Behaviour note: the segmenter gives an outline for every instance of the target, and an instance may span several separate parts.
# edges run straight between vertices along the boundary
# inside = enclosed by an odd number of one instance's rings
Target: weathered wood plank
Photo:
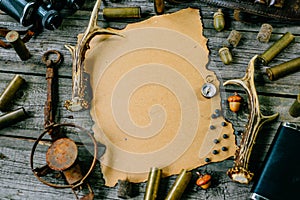
[[[84,7],[71,16],[65,18],[61,27],[54,31],[45,31],[34,38],[26,44],[32,54],[32,58],[27,61],[21,61],[12,49],[0,49],[0,90],[1,92],[16,73],[20,74],[26,79],[27,83],[12,103],[11,110],[23,106],[31,113],[31,117],[10,127],[0,130],[1,143],[0,148],[0,164],[1,178],[0,199],[63,199],[74,199],[74,195],[68,190],[58,190],[42,184],[34,177],[30,169],[29,162],[30,151],[34,141],[43,130],[43,109],[46,96],[45,66],[41,62],[41,57],[44,52],[50,49],[60,50],[64,56],[64,61],[59,68],[59,79],[58,122],[74,122],[90,130],[93,124],[88,111],[76,113],[71,113],[63,108],[63,102],[70,98],[72,85],[71,74],[71,55],[63,45],[68,44],[76,45],[78,34],[84,31],[88,23],[91,11],[94,5],[95,0],[86,0]],[[166,13],[171,13],[187,7],[199,8],[204,29],[203,35],[208,38],[208,44],[211,62],[207,67],[216,73],[221,83],[229,79],[243,77],[249,61],[254,55],[261,53],[286,32],[290,31],[296,35],[295,41],[275,58],[270,65],[272,66],[297,57],[300,49],[300,39],[299,34],[300,26],[273,20],[268,21],[273,24],[274,30],[270,42],[266,44],[260,43],[255,39],[261,24],[247,24],[233,20],[233,10],[223,9],[228,24],[225,30],[221,32],[216,32],[213,27],[213,14],[218,9],[196,0],[186,3],[176,4],[166,3]],[[258,137],[251,159],[250,167],[257,171],[270,145],[278,126],[281,121],[289,121],[299,123],[299,119],[291,117],[287,112],[300,90],[300,71],[288,76],[272,82],[263,74],[265,68],[258,68],[255,80],[262,112],[266,114],[280,113],[279,118],[262,129]],[[209,199],[213,200],[220,199],[247,199],[252,185],[245,185],[234,183],[226,176],[226,172],[233,164],[233,159],[208,165],[198,169],[212,174],[214,179],[211,188],[205,191],[198,188],[194,183],[197,177],[194,172],[193,178],[182,199]],[[227,97],[231,95],[233,91],[237,91],[246,99],[245,93],[242,88],[235,86],[220,86],[221,98],[225,101],[222,105],[225,118],[232,123],[236,131],[244,132],[249,113],[246,100],[243,104],[242,111],[236,114],[229,111],[226,101]],[[105,27],[124,28],[126,24],[143,20],[155,15],[153,1],[130,0],[116,2],[105,1],[101,8],[108,6],[140,6],[144,15],[143,19],[108,22],[104,20],[100,10],[99,17],[99,25]],[[225,66],[218,57],[218,50],[232,29],[240,31],[243,37],[239,45],[232,51],[234,58],[232,65]],[[104,181],[98,164],[90,179],[90,182],[95,191],[95,199],[117,199],[117,187],[109,188],[103,186]],[[0,17],[0,27],[18,30],[27,30],[12,18],[1,12]],[[163,199],[177,176],[163,178],[159,199]],[[139,191],[139,195],[131,199],[143,199],[146,183],[141,183],[136,185]],[[44,152],[38,150],[37,155],[37,163],[43,163]],[[240,140],[240,134],[237,138],[237,144]],[[88,158],[84,156],[83,160]]]

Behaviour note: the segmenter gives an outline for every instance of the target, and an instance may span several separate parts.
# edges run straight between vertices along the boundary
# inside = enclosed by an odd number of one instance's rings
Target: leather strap
[[[264,4],[259,3],[255,3],[254,4],[255,0],[199,0],[201,1],[211,5],[233,9],[239,10],[239,11],[247,13],[264,17],[279,19],[284,20],[300,21],[300,0],[285,0],[282,8],[273,6],[269,6]]]

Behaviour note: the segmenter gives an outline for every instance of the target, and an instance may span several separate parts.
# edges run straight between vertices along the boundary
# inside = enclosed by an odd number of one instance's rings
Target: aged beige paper
[[[133,182],[141,182],[147,180],[148,173],[151,167],[162,168],[164,176],[178,174],[182,168],[190,170],[209,163],[221,161],[234,155],[236,149],[232,126],[227,121],[227,127],[220,124],[225,121],[222,115],[212,120],[211,116],[217,109],[221,110],[220,105],[219,82],[213,72],[206,69],[209,52],[206,45],[207,41],[203,34],[201,18],[197,9],[188,8],[172,14],[156,16],[144,21],[128,25],[125,29],[120,31],[125,37],[109,36],[96,36],[91,43],[91,48],[87,53],[85,65],[86,71],[90,74],[93,97],[91,109],[91,116],[95,123],[93,129],[97,140],[105,145],[107,149],[101,160],[101,167],[104,177],[107,186],[114,186],[119,179],[127,179]],[[202,85],[209,79],[217,87],[216,97],[208,98],[203,97],[200,92]],[[221,151],[222,146],[227,147],[227,151]],[[226,133],[229,137],[224,139],[222,135]],[[219,143],[215,144],[213,139],[218,139]],[[211,162],[206,162],[204,158],[209,158]],[[213,154],[213,150],[217,150],[218,154]],[[209,129],[212,124],[215,129]]]

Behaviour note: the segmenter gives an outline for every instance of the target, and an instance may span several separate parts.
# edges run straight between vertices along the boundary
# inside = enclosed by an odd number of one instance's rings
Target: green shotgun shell
[[[191,179],[192,175],[192,173],[187,171],[188,170],[182,169],[180,173],[176,179],[172,187],[168,193],[167,198],[166,196],[165,200],[179,200],[181,197],[183,193]]]
[[[222,62],[226,65],[230,64],[232,61],[232,56],[230,51],[228,47],[221,47],[223,48],[219,49],[219,55]]]
[[[0,116],[0,129],[7,127],[18,122],[27,118],[28,116],[28,114],[23,107],[21,107],[16,110],[6,113]]]
[[[150,170],[148,177],[148,180],[145,193],[144,200],[154,200],[156,199],[158,190],[161,177],[162,170],[155,167],[152,167]]]
[[[214,22],[213,22],[215,30],[220,31],[222,31],[223,30],[225,26],[225,22],[224,15],[222,11],[222,9],[217,9],[219,10],[215,13],[214,14],[213,19],[214,17]]]
[[[29,51],[25,45],[25,44],[21,39],[18,32],[16,31],[11,31],[6,34],[6,39],[12,46],[16,52],[19,57],[24,61],[29,59],[31,56],[31,55]]]
[[[293,117],[295,117],[295,118],[300,116],[300,93],[299,93],[296,100],[295,101],[292,105],[289,110],[289,114]]]
[[[268,65],[271,60],[277,55],[293,41],[295,37],[294,36],[294,35],[289,32],[287,32],[278,40],[272,45],[262,54],[258,56],[258,58],[261,62],[264,65]]]
[[[2,93],[0,97],[0,109],[1,111],[5,111],[7,109],[7,105],[15,98],[15,95],[18,90],[25,82],[25,80],[19,75],[15,75],[11,81],[7,86],[3,92]]]
[[[141,16],[141,8],[139,7],[116,7],[110,8],[106,7],[108,8],[103,8],[103,17],[106,19],[117,19],[134,18],[140,18]]]
[[[268,78],[272,81],[290,74],[296,72],[300,70],[300,56],[299,58],[293,59],[289,61],[278,65],[273,67],[267,68],[266,71]]]

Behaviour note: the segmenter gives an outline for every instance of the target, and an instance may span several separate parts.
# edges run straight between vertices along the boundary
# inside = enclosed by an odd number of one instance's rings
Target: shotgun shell
[[[262,25],[259,32],[257,36],[257,40],[260,42],[265,43],[269,42],[269,40],[271,36],[273,29],[273,27],[269,24],[266,23],[262,24]]]
[[[228,47],[222,47],[219,51],[219,55],[222,62],[226,65],[230,64],[232,61],[232,56],[230,51]]]
[[[15,75],[11,81],[7,86],[3,92],[2,93],[0,97],[0,110],[5,111],[7,109],[8,105],[15,97],[14,97],[17,91],[25,82],[25,80],[19,75]]]
[[[158,14],[159,15],[164,13],[164,10],[165,4],[164,0],[154,0],[154,6],[156,14]]]
[[[229,35],[227,39],[228,42],[234,47],[236,47],[238,44],[242,36],[240,32],[235,30],[232,30]]]
[[[29,59],[31,56],[29,51],[22,40],[21,39],[18,32],[14,31],[9,31],[6,36],[6,40],[10,43],[16,52],[19,57],[24,61]]]
[[[176,179],[172,187],[168,193],[167,198],[166,196],[165,200],[176,200],[180,199],[183,193],[191,179],[192,175],[192,173],[187,171],[184,169],[182,169],[180,173]]]
[[[0,116],[0,129],[7,127],[20,121],[23,120],[28,117],[28,115],[23,107],[20,108],[16,110],[12,111]]]
[[[154,200],[156,199],[159,186],[162,170],[154,167],[152,168],[151,168],[148,176],[148,180],[145,193],[144,200]]]
[[[132,194],[133,192],[132,183],[127,180],[118,180],[118,186],[119,184],[118,193],[118,197],[125,199],[131,198],[133,196]]]
[[[258,56],[258,57],[262,64],[266,65],[278,54],[285,48],[293,41],[295,37],[289,32],[287,32],[278,40],[271,46],[262,54]]]
[[[113,8],[104,8],[103,11],[103,17],[106,19],[117,19],[134,18],[140,18],[141,16],[141,8],[139,7],[115,7]]]
[[[213,19],[214,17],[214,22],[213,22],[215,30],[220,31],[222,31],[223,30],[225,26],[225,22],[224,15],[222,11],[222,9],[217,9],[219,10],[215,13],[214,14]]]
[[[295,118],[300,116],[300,93],[299,93],[296,100],[295,101],[292,105],[289,110],[289,114],[293,117],[295,117]]]
[[[299,58],[293,59],[289,61],[278,65],[273,67],[267,68],[266,71],[268,78],[272,81],[290,74],[296,72],[300,70],[300,56]]]

